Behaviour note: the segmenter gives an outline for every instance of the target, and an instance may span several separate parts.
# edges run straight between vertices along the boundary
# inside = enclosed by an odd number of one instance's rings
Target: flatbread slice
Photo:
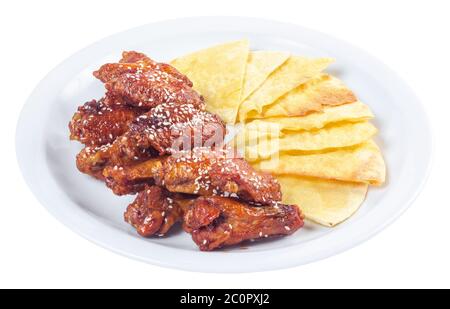
[[[247,160],[251,161],[260,158],[269,158],[275,153],[288,151],[315,152],[319,151],[352,146],[360,144],[370,139],[377,133],[377,129],[370,122],[360,122],[354,123],[344,122],[317,130],[307,131],[290,131],[289,133],[281,135],[279,131],[247,131],[243,133],[246,134],[245,139],[239,134],[236,138],[238,147],[242,150],[242,143],[245,143],[245,147]],[[257,154],[256,159],[250,155],[255,153]]]
[[[261,85],[267,78],[271,73],[281,65],[288,59],[290,55],[286,52],[266,51],[255,51],[249,53],[249,57],[247,63],[246,73],[245,75],[243,89],[241,97],[241,102],[243,101]]]
[[[380,185],[385,182],[386,172],[385,163],[379,148],[374,141],[371,140],[356,146],[322,153],[304,154],[296,154],[282,153],[265,160],[254,162],[251,164],[258,170],[264,171],[276,174],[288,174],[346,181],[359,182],[375,185]]]
[[[194,85],[194,89],[204,96],[207,110],[218,115],[227,123],[235,123],[240,101],[249,51],[249,42],[246,40],[242,40],[223,44],[204,49],[173,60],[171,64],[181,72],[189,77],[192,81]]]
[[[301,177],[289,175],[284,175],[276,177],[280,182],[283,198],[283,202],[287,204],[295,204],[299,206],[307,219],[328,227],[333,227],[347,219],[355,213],[363,202],[366,196],[368,187],[368,184],[355,183],[327,180]]]
[[[278,117],[282,117],[303,116],[315,112],[322,111],[325,106],[334,106],[356,102],[357,98],[354,94],[343,82],[336,78],[327,74],[321,74],[294,89],[278,99],[273,104],[265,106],[261,112],[254,110],[247,114],[247,119]]]
[[[246,115],[254,111],[259,114],[262,112],[264,107],[270,105],[283,95],[321,73],[333,60],[330,58],[321,58],[313,59],[297,56],[291,56],[287,61],[271,74],[269,76],[264,82],[264,83],[242,102],[239,108],[239,120],[242,122],[249,118]]]
[[[337,106],[325,106],[322,112],[317,112],[309,114],[305,116],[281,117],[277,117],[253,120],[245,125],[245,130],[262,130],[271,126],[283,132],[290,131],[313,130],[322,128],[332,123],[343,122],[358,122],[372,119],[374,116],[369,107],[365,104],[357,100],[356,102]]]

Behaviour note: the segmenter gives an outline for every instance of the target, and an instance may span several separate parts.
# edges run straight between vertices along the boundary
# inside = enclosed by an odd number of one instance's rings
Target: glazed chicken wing
[[[141,236],[148,237],[154,235],[162,236],[167,233],[172,226],[177,222],[182,220],[183,212],[183,206],[189,204],[190,200],[179,195],[171,193],[163,188],[156,186],[146,186],[136,197],[136,199],[128,206],[126,211],[124,214],[124,220],[133,226]]]
[[[225,125],[221,119],[217,116],[208,112],[197,109],[191,104],[162,103],[150,111],[138,117],[131,125],[127,133],[116,142],[120,148],[122,153],[126,153],[128,157],[133,157],[138,152],[144,149],[152,148],[156,150],[159,155],[170,154],[182,150],[190,150],[195,147],[200,147],[206,144],[209,146],[221,145],[225,134]],[[118,164],[122,161],[117,160],[113,163]]]
[[[99,100],[92,100],[79,107],[69,124],[70,136],[70,140],[77,140],[85,145],[94,146],[99,146],[113,142],[116,138],[126,132],[130,123],[139,115],[144,112],[143,110],[126,106],[122,104],[116,104],[117,100],[113,98],[106,97]]]
[[[106,167],[103,172],[107,184],[116,194],[121,195],[139,192],[147,184],[154,184],[162,186],[172,192],[203,195],[208,196],[217,195],[227,197],[239,198],[243,200],[263,204],[267,204],[273,201],[281,201],[280,185],[273,176],[268,174],[256,172],[244,159],[233,156],[225,149],[196,148],[192,151],[177,155],[155,158],[136,165],[124,167]]]
[[[97,148],[87,147],[77,155],[77,165],[80,171],[97,177],[101,175],[97,172],[108,165],[115,166],[122,166],[136,163],[154,156],[168,154],[185,149],[189,150],[195,146],[213,146],[222,142],[225,130],[225,126],[218,116],[197,109],[190,104],[164,103],[141,115],[129,125],[128,131],[116,139],[112,144]]]
[[[93,75],[100,80],[105,83],[123,74],[129,73],[133,74],[139,71],[145,72],[157,69],[170,75],[181,82],[182,82],[191,87],[193,86],[192,82],[184,75],[170,65],[165,63],[159,63],[153,60],[144,54],[134,51],[124,51],[121,58],[118,63],[108,63],[101,66],[99,70],[93,72]]]
[[[225,246],[233,245],[243,241],[280,235],[290,235],[303,226],[303,217],[298,207],[294,205],[285,205],[275,203],[269,206],[256,207],[236,200],[220,197],[198,197],[187,210],[184,215],[184,222],[183,226],[186,232],[190,233],[194,241],[202,251],[208,251]]]
[[[94,72],[94,76],[104,82],[109,95],[116,97],[122,98],[126,104],[133,106],[147,108],[152,108],[162,103],[172,102],[178,104],[186,103],[191,104],[197,108],[204,109],[204,98],[192,89],[192,82],[174,68],[168,64],[157,63],[144,55],[136,52],[129,52],[123,54],[123,59],[118,63],[112,63],[103,65],[98,71]]]

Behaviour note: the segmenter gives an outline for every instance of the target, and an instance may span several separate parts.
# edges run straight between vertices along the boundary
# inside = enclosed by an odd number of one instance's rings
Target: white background
[[[446,1],[381,1],[332,1],[316,0],[312,1],[284,0],[165,1],[47,1],[2,1],[0,5],[0,55],[2,63],[0,72],[1,106],[0,128],[2,132],[0,182],[1,193],[0,232],[0,288],[26,287],[55,288],[333,288],[450,287],[450,204],[449,200],[450,148],[450,4]],[[285,270],[259,273],[222,275],[185,272],[152,266],[114,254],[87,241],[72,232],[50,216],[29,191],[20,174],[15,157],[15,127],[22,105],[36,84],[57,64],[78,50],[108,35],[150,22],[179,17],[207,15],[255,16],[290,22],[321,31],[353,43],[381,59],[389,66],[400,74],[415,91],[426,107],[433,126],[435,145],[434,167],[426,188],[410,209],[392,225],[370,240],[357,247],[336,256],[311,264]]]

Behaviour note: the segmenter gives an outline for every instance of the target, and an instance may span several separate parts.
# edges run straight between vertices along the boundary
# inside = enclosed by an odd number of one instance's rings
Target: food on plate
[[[357,211],[364,200],[368,189],[368,185],[363,183],[347,182],[328,180],[317,178],[311,178],[288,175],[281,175],[277,177],[282,187],[283,199],[283,203],[298,203],[301,207],[302,211],[307,219],[328,227],[332,227],[346,220]]]
[[[280,153],[278,158],[273,158],[252,162],[252,166],[257,170],[269,172],[276,175],[290,175],[307,176],[328,179],[365,183],[373,185],[381,185],[385,180],[385,164],[378,146],[371,140],[352,147],[342,148],[326,152],[307,154],[300,154]]]
[[[194,89],[198,91],[208,102],[207,110],[215,114],[219,114],[226,123],[234,123],[235,121],[240,101],[249,51],[249,42],[244,40],[218,45],[177,58],[170,63],[181,72],[187,75],[194,85]]]
[[[329,58],[321,58],[313,59],[297,56],[291,56],[288,60],[271,74],[268,77],[253,93],[242,102],[239,108],[239,121],[244,121],[249,118],[247,115],[253,111],[261,113],[264,107],[269,105],[293,89],[306,82],[320,73],[333,61]]]
[[[243,101],[251,94],[266,80],[268,76],[286,61],[290,57],[289,53],[284,52],[264,51],[254,51],[249,53],[246,69],[241,98],[240,97],[241,102]]]
[[[209,251],[251,240],[292,234],[303,226],[305,218],[329,228],[340,224],[356,212],[365,198],[369,185],[381,186],[386,180],[386,167],[380,149],[373,139],[378,130],[370,121],[375,115],[341,80],[324,72],[333,59],[329,58],[309,58],[278,51],[251,51],[247,40],[240,40],[211,47],[178,57],[169,64],[157,62],[137,51],[123,52],[119,62],[103,64],[93,75],[105,85],[106,93],[101,99],[89,101],[78,108],[69,124],[70,138],[86,146],[77,155],[76,163],[79,170],[104,182],[117,195],[136,194],[136,199],[125,209],[124,218],[142,237],[166,236],[174,224],[180,224],[202,251]],[[225,138],[226,124],[236,134]]]

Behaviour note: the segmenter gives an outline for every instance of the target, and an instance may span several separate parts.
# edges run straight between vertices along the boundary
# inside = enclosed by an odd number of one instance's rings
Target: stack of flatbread
[[[372,139],[378,130],[368,121],[374,117],[368,106],[359,101],[353,92],[339,79],[326,73],[326,67],[334,61],[329,58],[310,58],[292,55],[285,52],[263,51],[250,51],[248,40],[241,40],[207,48],[173,60],[172,64],[193,81],[195,89],[205,97],[208,110],[219,115],[229,124],[240,123],[241,129],[233,142],[241,148],[246,158],[256,169],[274,174],[281,184],[284,203],[299,205],[307,218],[325,226],[335,226],[349,217],[357,210],[365,198],[369,185],[382,185],[385,180],[385,164],[379,149]]]

